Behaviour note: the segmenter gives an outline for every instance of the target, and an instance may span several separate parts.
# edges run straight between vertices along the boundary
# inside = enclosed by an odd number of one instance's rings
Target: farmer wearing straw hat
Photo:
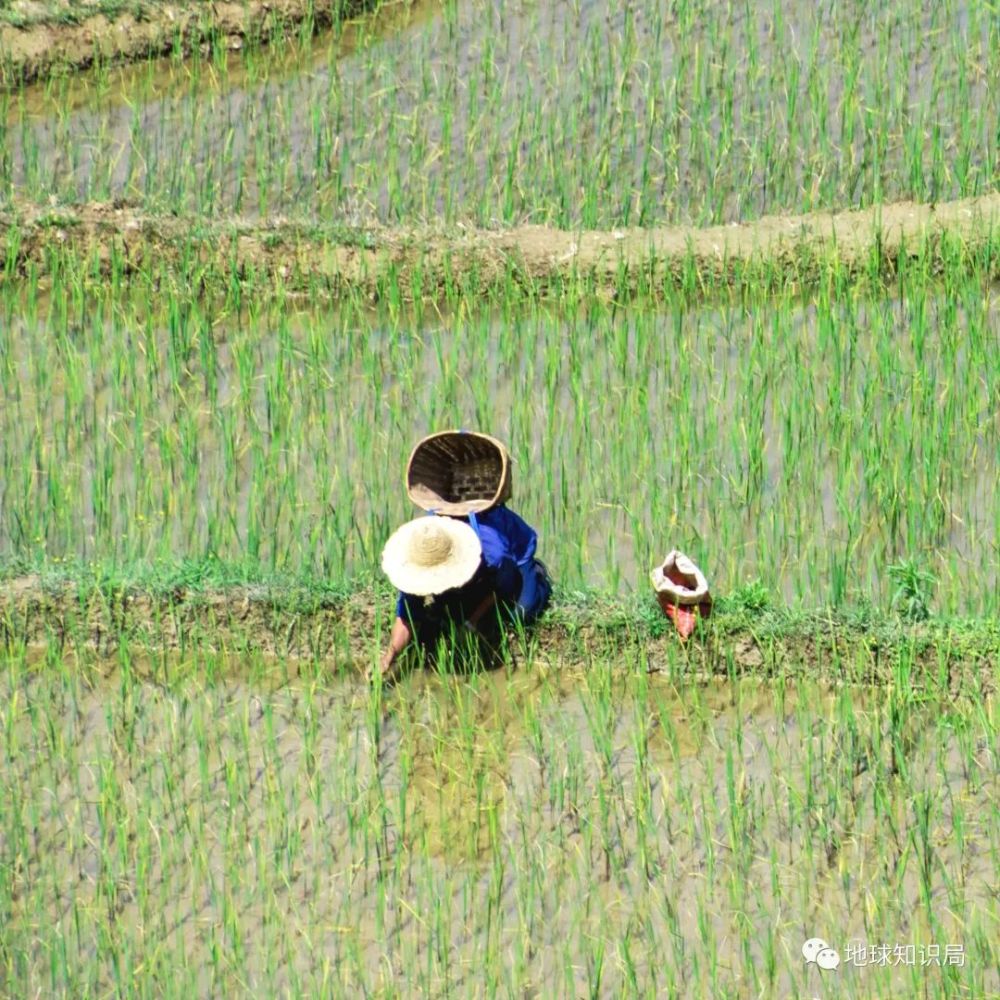
[[[404,524],[387,540],[382,557],[382,569],[400,592],[388,648],[380,662],[383,681],[394,681],[399,673],[399,657],[414,638],[423,648],[431,648],[454,628],[465,628],[479,634],[501,618],[530,625],[546,607],[552,589],[544,565],[534,557],[538,534],[517,515],[502,505],[468,517],[424,516]]]
[[[407,467],[406,484],[410,499],[429,514],[403,525],[389,538],[382,555],[383,570],[400,591],[389,646],[381,662],[382,677],[391,681],[397,676],[400,655],[413,639],[426,649],[456,626],[479,632],[503,617],[526,625],[543,612],[552,590],[544,565],[536,558],[537,532],[504,505],[511,493],[510,458],[503,444],[487,434],[445,430],[422,439],[412,451]]]

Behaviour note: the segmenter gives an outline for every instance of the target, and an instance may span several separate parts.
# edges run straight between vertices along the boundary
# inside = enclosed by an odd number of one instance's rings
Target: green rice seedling
[[[929,604],[932,590],[936,582],[934,575],[915,561],[911,560],[889,566],[888,572],[896,588],[891,602],[905,620],[912,621],[924,621],[930,616]]]

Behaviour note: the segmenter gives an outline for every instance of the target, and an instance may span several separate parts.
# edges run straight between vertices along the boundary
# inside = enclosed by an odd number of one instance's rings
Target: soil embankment
[[[554,604],[533,635],[534,655],[551,664],[582,666],[603,658],[652,672],[682,671],[686,676],[808,676],[830,683],[898,683],[901,671],[918,688],[930,682],[957,694],[969,688],[994,691],[1000,657],[1000,631],[987,623],[940,622],[909,626],[888,620],[860,624],[825,612],[793,616],[779,611],[748,617],[737,608],[718,612],[690,642],[683,644],[658,614],[609,601],[586,607]],[[203,649],[239,655],[257,653],[283,661],[290,676],[299,673],[298,664],[321,661],[336,669],[363,671],[387,632],[391,598],[368,589],[333,598],[259,586],[150,592],[139,588],[53,583],[31,576],[0,581],[0,648],[22,645],[86,648],[103,657],[112,657],[123,644],[150,653],[173,653]]]
[[[525,226],[502,230],[454,228],[323,227],[280,219],[258,222],[148,214],[130,205],[96,203],[59,207],[21,203],[0,213],[0,245],[4,246],[5,265],[0,282],[31,274],[43,276],[68,255],[86,263],[86,272],[95,278],[176,269],[189,277],[194,264],[203,288],[240,279],[280,283],[286,291],[323,292],[334,295],[353,290],[375,298],[392,286],[401,298],[436,297],[449,288],[475,287],[477,293],[514,283],[539,294],[568,281],[587,280],[595,293],[609,297],[636,292],[654,297],[670,286],[698,293],[716,287],[803,288],[827,275],[889,278],[912,260],[933,272],[965,259],[986,259],[1000,275],[1000,192],[936,205],[903,202],[854,211],[768,217],[749,223],[706,228],[674,227],[573,232],[540,226]]]
[[[237,2],[157,2],[119,3],[112,0],[98,0],[89,4],[30,4],[21,15],[9,12],[0,23],[0,86],[16,86],[60,72],[84,69],[96,63],[126,62],[178,52],[185,55],[206,44],[238,49],[249,43],[262,44],[296,31],[312,33],[377,6],[370,0],[241,0]]]

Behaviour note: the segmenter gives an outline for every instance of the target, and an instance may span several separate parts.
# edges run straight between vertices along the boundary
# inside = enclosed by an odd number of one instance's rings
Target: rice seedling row
[[[648,675],[607,648],[579,671],[530,657],[516,673],[415,679],[405,698],[390,699],[331,678],[318,661],[290,685],[268,681],[277,665],[251,656],[234,665],[197,647],[170,661],[165,682],[149,679],[156,652],[126,644],[112,663],[56,646],[4,653],[0,717],[6,757],[0,794],[4,982],[11,991],[74,994],[110,990],[135,996],[255,993],[498,996],[532,987],[548,995],[713,996],[777,995],[818,989],[833,997],[994,995],[998,904],[988,887],[997,862],[997,731],[994,699],[969,690],[957,704],[943,692],[915,693],[904,684],[872,691],[815,687],[788,674],[766,687],[750,682],[704,686]],[[844,966],[834,978],[802,963],[801,943],[822,934],[845,954],[850,943],[961,946],[963,964]],[[909,668],[905,653],[893,665],[900,682]]]
[[[342,582],[369,579],[388,531],[411,513],[400,484],[403,466],[414,437],[440,426],[489,426],[508,440],[514,454],[516,503],[539,525],[543,553],[563,587],[618,591],[645,587],[646,570],[665,549],[678,544],[701,561],[722,592],[760,577],[774,596],[811,607],[868,599],[888,606],[908,569],[922,567],[930,577],[908,576],[928,609],[947,615],[989,615],[997,612],[1000,449],[997,297],[987,273],[902,274],[893,298],[870,297],[848,287],[824,287],[806,304],[790,295],[699,306],[608,308],[585,300],[527,304],[514,286],[489,309],[461,295],[444,315],[386,302],[376,313],[356,299],[304,308],[242,288],[238,300],[192,299],[185,288],[161,287],[153,304],[132,293],[91,294],[77,263],[44,294],[31,285],[6,291],[0,337],[3,408],[0,419],[0,555],[7,565],[148,566],[164,560],[209,560]]]
[[[1000,41],[994,10],[983,0],[955,0],[930,6],[907,0],[877,11],[864,4],[772,4],[754,8],[683,0],[665,5],[590,1],[504,9],[480,0],[465,4],[417,4],[405,18],[371,20],[307,43],[292,37],[235,57],[146,64],[125,73],[107,69],[0,97],[0,191],[69,201],[136,197],[150,206],[215,215],[292,213],[329,221],[463,221],[486,225],[521,221],[590,228],[731,222],[779,212],[860,206],[903,198],[933,201],[988,192],[997,188],[998,60]]]

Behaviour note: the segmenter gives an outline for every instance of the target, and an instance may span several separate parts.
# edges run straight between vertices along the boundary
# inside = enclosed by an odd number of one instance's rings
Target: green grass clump
[[[73,3],[68,0],[49,0],[40,4],[32,4],[29,12],[24,12],[25,5],[16,3],[12,0],[1,0],[0,5],[0,24],[9,24],[15,27],[23,28],[38,24],[76,24],[88,17],[100,15],[113,19],[125,12],[139,17],[147,6],[139,0],[88,0],[84,3]]]

